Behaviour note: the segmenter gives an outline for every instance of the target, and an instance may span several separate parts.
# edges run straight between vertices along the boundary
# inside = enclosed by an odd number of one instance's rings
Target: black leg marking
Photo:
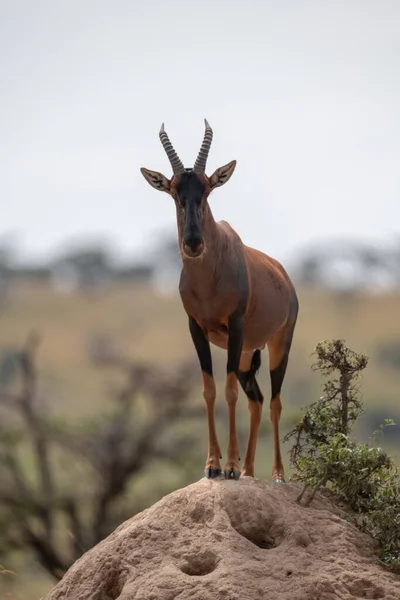
[[[234,373],[238,378],[239,372],[239,367],[243,344],[244,334],[244,322],[242,313],[238,311],[229,318],[228,327],[228,348],[227,375]],[[225,469],[224,472],[225,479],[234,479],[236,480],[240,478],[241,472],[232,468],[230,469]]]
[[[189,317],[189,327],[192,339],[196,349],[202,371],[213,378],[212,359],[210,345],[208,340],[204,332],[193,317]],[[205,476],[208,478],[217,478],[221,473],[221,469],[209,468],[205,470]]]
[[[239,369],[240,359],[242,351],[244,335],[244,327],[243,316],[234,313],[229,319],[228,326],[228,351],[227,370],[227,374],[232,372],[238,375]]]
[[[258,372],[261,366],[261,350],[258,349],[254,351],[251,364],[251,368],[250,371],[253,376],[257,375]]]
[[[271,398],[272,400],[280,393],[288,364],[289,355],[291,347],[299,309],[299,302],[295,291],[293,288],[292,292],[290,306],[290,315],[291,325],[287,333],[285,343],[285,353],[278,367],[270,371],[271,383]]]
[[[196,349],[202,371],[213,377],[212,359],[211,354],[210,345],[208,340],[202,328],[201,328],[193,317],[189,317],[189,327],[192,339]]]
[[[280,393],[285,375],[288,362],[288,353],[285,354],[280,364],[274,369],[270,371],[271,385],[271,398],[272,400]]]
[[[261,367],[261,351],[258,349],[254,351],[250,370],[245,372],[240,370],[238,373],[238,378],[241,386],[247,397],[251,400],[258,402],[262,404],[264,399],[263,395],[259,387],[256,379],[256,375]]]

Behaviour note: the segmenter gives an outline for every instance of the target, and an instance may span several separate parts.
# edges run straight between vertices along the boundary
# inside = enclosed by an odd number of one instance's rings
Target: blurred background
[[[170,175],[170,166],[157,136],[162,121],[186,167],[192,165],[202,140],[205,116],[215,131],[207,172],[237,158],[238,164],[232,180],[209,198],[216,219],[227,219],[246,243],[280,259],[296,283],[300,301],[300,315],[283,392],[282,437],[301,416],[301,407],[319,398],[322,382],[311,369],[313,347],[322,339],[343,338],[349,347],[371,358],[360,385],[366,409],[356,432],[366,442],[385,417],[400,422],[399,386],[400,382],[400,152],[399,3],[395,0],[337,0],[329,3],[310,0],[227,2],[98,1],[2,0],[0,7],[0,209],[0,599],[33,600],[48,591],[76,559],[125,520],[169,492],[201,478],[207,450],[207,429],[200,373],[177,288],[180,269],[172,199],[151,189],[139,173],[141,165]],[[220,442],[226,448],[227,414],[223,393],[226,354],[213,348],[219,398],[217,411]],[[270,478],[272,441],[268,407],[264,414],[257,455],[256,475]],[[389,427],[381,444],[400,462],[399,428]],[[246,400],[241,393],[238,423],[241,448],[245,447],[248,424]],[[259,381],[267,398],[270,390],[266,353]]]

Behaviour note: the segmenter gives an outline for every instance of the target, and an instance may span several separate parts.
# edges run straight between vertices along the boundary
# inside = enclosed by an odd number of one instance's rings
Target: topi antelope
[[[151,186],[172,196],[176,206],[179,246],[182,259],[182,269],[179,289],[184,308],[189,318],[189,329],[201,366],[204,398],[206,403],[209,433],[208,455],[205,467],[206,478],[215,478],[221,474],[221,452],[217,436],[214,409],[216,397],[210,343],[227,350],[227,372],[225,390],[229,420],[229,437],[226,463],[224,469],[224,477],[237,479],[241,476],[254,476],[254,464],[257,440],[262,411],[263,396],[255,377],[261,365],[261,351],[268,345],[271,383],[270,417],[273,427],[274,450],[272,476],[275,482],[284,483],[284,471],[280,449],[279,423],[282,406],[280,396],[298,313],[298,302],[295,290],[286,272],[279,262],[257,250],[244,245],[239,236],[226,221],[215,222],[207,199],[211,191],[227,182],[235,170],[236,160],[218,168],[210,178],[204,173],[214,131],[205,119],[205,132],[203,142],[193,168],[185,168],[173,147],[162,124],[159,136],[173,170],[173,177],[169,180],[161,173],[142,168],[141,173]],[[236,408],[238,397],[238,380],[247,397],[250,416],[250,425],[246,453],[241,471],[239,464],[239,450],[236,432]]]

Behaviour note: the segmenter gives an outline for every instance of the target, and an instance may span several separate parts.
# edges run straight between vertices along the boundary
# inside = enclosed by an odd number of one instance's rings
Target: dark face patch
[[[205,186],[198,176],[191,170],[186,170],[180,177],[176,190],[178,194],[181,205],[185,208],[187,205],[195,203],[196,205],[200,205],[205,190]]]
[[[202,201],[205,191],[205,185],[197,175],[192,170],[188,170],[180,176],[180,180],[176,188],[179,203],[182,208],[183,220],[183,240],[185,244],[195,251],[201,243],[203,239],[202,226],[201,220],[202,214]]]

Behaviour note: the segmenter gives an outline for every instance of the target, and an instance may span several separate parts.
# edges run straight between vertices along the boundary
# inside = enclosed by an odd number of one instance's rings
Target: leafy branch
[[[363,410],[358,383],[362,371],[366,368],[368,361],[366,356],[354,352],[345,346],[343,340],[333,340],[319,343],[315,349],[316,361],[312,368],[330,379],[324,383],[322,398],[306,407],[302,420],[285,436],[284,441],[291,441],[290,461],[295,470],[294,478],[305,485],[297,501],[308,507],[321,487],[329,486],[356,514],[356,524],[377,539],[381,545],[380,557],[383,562],[400,567],[400,477],[393,461],[381,447],[368,444],[361,444],[350,437],[355,422]],[[375,445],[383,434],[384,428],[395,425],[391,419],[387,419],[373,435]]]

